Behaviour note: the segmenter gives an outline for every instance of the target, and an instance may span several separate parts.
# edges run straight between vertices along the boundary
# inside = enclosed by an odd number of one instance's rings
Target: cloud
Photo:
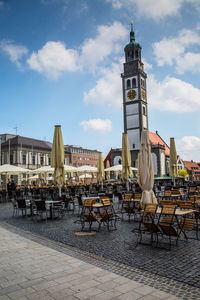
[[[2,1],[0,1],[0,9],[4,6],[4,2]]]
[[[176,142],[177,153],[180,155],[183,160],[189,160],[187,161],[193,160],[199,162],[200,160],[200,137],[192,136],[185,136],[180,139],[177,139]]]
[[[79,68],[77,64],[78,54],[75,50],[66,48],[64,43],[60,42],[49,41],[44,45],[42,49],[37,52],[38,53],[33,52],[29,59],[27,60],[28,66],[29,64],[30,69],[35,70],[41,73],[44,73],[46,77],[53,79],[57,79],[61,74],[62,72],[66,71],[73,72],[78,70]]]
[[[5,41],[0,42],[0,49],[9,56],[11,62],[15,63],[20,69],[21,67],[20,59],[23,58],[21,57],[28,53],[28,49],[25,46],[13,44],[11,41],[3,40]]]
[[[94,131],[100,133],[104,133],[111,132],[112,130],[112,122],[108,119],[102,120],[104,119],[91,119],[87,121],[85,120],[80,123],[80,124],[85,131]]]
[[[116,54],[121,51],[121,42],[127,38],[128,33],[125,27],[119,22],[115,22],[112,26],[99,26],[97,29],[97,34],[96,38],[92,39],[86,39],[80,47],[80,53],[73,49],[67,49],[64,43],[60,41],[56,42],[52,41],[47,42],[38,52],[33,52],[27,61],[30,68],[31,69],[39,72],[45,74],[45,76],[52,79],[56,79],[65,71],[72,72],[77,71],[81,69],[86,70],[90,72],[94,72],[98,68],[102,68],[102,65],[106,65],[106,58],[110,55]]]
[[[200,55],[200,53],[196,53],[186,52],[187,48],[191,48],[192,45],[199,45],[200,41],[200,36],[198,32],[184,29],[180,31],[178,36],[174,38],[165,38],[160,41],[153,44],[154,54],[156,58],[158,66],[171,65],[171,66],[175,63],[177,73],[183,73],[186,71],[200,72],[200,64],[198,60]],[[197,63],[197,69],[192,67]]]
[[[86,39],[83,43],[81,47],[80,63],[86,68],[93,72],[94,72],[97,66],[104,61],[111,54],[113,55],[121,52],[121,44],[127,39],[128,33],[127,29],[119,22],[114,22],[114,24],[110,26],[99,26],[97,29],[97,35],[95,39]]]
[[[133,10],[136,6],[137,12],[140,16],[144,16],[148,18],[151,18],[157,21],[169,16],[174,16],[178,14],[181,8],[184,1],[190,1],[188,0],[175,0],[177,1],[171,0],[120,0],[108,0],[106,1],[112,3],[113,8],[116,9],[120,9],[125,6],[129,11],[131,6]],[[194,0],[190,0],[191,3],[196,1]]]
[[[117,107],[121,107],[122,105],[122,81],[120,75],[122,71],[122,63],[120,60],[120,63],[113,63],[110,69],[107,68],[102,70],[102,76],[96,83],[95,87],[94,87],[87,92],[84,93],[84,102],[86,103],[90,103],[98,105],[103,105],[107,104],[108,106]]]
[[[192,84],[183,81],[174,77],[166,77],[162,82],[158,82],[153,75],[148,75],[148,100],[150,109],[180,113],[186,113],[198,111],[200,110],[200,89],[195,88]]]

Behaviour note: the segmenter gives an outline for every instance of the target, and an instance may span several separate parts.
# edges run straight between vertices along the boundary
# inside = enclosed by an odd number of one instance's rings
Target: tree
[[[189,177],[189,175],[186,170],[185,168],[178,170],[178,175],[179,177],[183,177],[185,179],[188,175]]]

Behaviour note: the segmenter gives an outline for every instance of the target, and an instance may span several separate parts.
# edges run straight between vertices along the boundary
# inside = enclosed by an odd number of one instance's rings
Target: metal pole
[[[0,166],[2,164],[1,157],[1,144],[2,138],[0,136]]]

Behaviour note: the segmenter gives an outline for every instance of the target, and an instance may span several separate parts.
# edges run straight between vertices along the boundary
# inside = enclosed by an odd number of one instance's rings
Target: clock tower
[[[148,115],[147,106],[146,85],[146,81],[147,75],[144,71],[144,67],[141,58],[141,48],[140,44],[135,41],[135,34],[133,30],[133,23],[131,20],[130,42],[124,47],[125,55],[124,71],[121,75],[122,79],[123,97],[123,110],[124,128],[124,132],[128,134],[128,136],[131,153],[132,166],[135,166],[135,164],[140,147],[140,143],[141,133],[143,129],[148,129]]]

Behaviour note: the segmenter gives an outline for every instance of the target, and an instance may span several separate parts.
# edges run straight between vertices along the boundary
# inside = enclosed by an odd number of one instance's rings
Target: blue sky
[[[169,144],[170,137],[175,137],[178,154],[184,159],[200,161],[200,75],[200,0],[39,0],[0,0],[0,133],[16,133],[15,127],[18,127],[18,134],[24,136],[52,141],[55,124],[61,124],[64,144],[71,144],[102,151],[105,156],[111,148],[121,147],[121,143],[123,127],[121,74],[123,70],[124,54],[124,47],[129,41],[130,23],[132,18],[136,39],[142,46],[142,56],[148,78],[147,83],[147,95],[149,114],[149,131],[158,131],[162,138]]]

